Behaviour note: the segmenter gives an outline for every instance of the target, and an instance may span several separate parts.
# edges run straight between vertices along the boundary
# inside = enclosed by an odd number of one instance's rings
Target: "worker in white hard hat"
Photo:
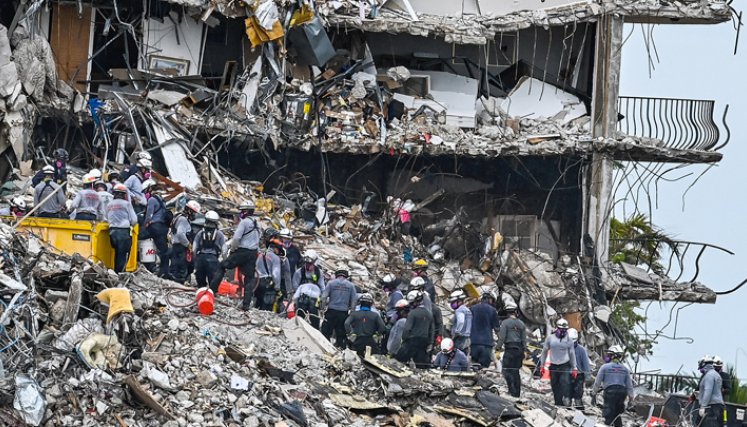
[[[507,384],[510,395],[514,397],[520,397],[521,391],[521,385],[520,370],[523,364],[527,344],[526,333],[526,327],[522,320],[518,319],[518,308],[514,303],[503,306],[509,317],[500,322],[500,326],[496,345],[499,348],[503,347],[504,351],[502,359],[502,373]]]
[[[20,196],[16,196],[11,199],[8,207],[0,208],[0,216],[7,216],[22,217],[26,215],[27,209],[27,205],[24,199]]]
[[[402,346],[396,356],[397,360],[406,364],[413,360],[417,368],[426,369],[430,367],[430,351],[435,338],[435,331],[432,312],[428,311],[424,305],[424,292],[420,290],[413,290],[408,293],[406,298],[410,305],[410,309],[404,329],[402,339]]]
[[[55,171],[54,167],[47,165],[42,169],[43,175],[43,179],[39,184],[35,186],[34,193],[34,207],[39,206],[36,210],[36,216],[46,218],[63,218],[65,213],[65,196],[64,189],[60,188],[60,185],[54,182]]]
[[[293,240],[293,232],[287,228],[282,228],[279,232],[279,236],[285,249],[285,255],[288,260],[291,272],[295,272],[302,263],[303,256],[300,250]]]
[[[219,228],[219,222],[220,218],[218,213],[212,210],[205,213],[205,223],[204,228],[195,235],[193,243],[195,277],[198,288],[206,287],[218,280],[218,276],[220,268],[220,258],[224,255],[226,246],[226,240],[225,236]]]
[[[138,160],[138,169],[124,181],[124,185],[128,188],[132,204],[135,211],[139,213],[145,210],[147,205],[147,200],[143,191],[143,182],[150,178],[151,161],[146,159]]]
[[[125,271],[126,266],[129,258],[132,245],[132,229],[137,223],[137,217],[131,204],[127,199],[128,191],[126,187],[122,184],[116,184],[112,190],[113,198],[108,204],[106,208],[106,220],[109,225],[109,231],[110,243],[114,251],[114,272],[119,273]]]
[[[159,277],[165,278],[169,277],[170,258],[171,258],[168,240],[169,228],[174,217],[162,197],[158,193],[159,185],[154,179],[147,179],[142,184],[143,196],[147,199],[147,205],[139,233],[138,240],[143,241],[151,238],[158,252],[158,258],[160,263],[158,273]],[[146,264],[146,268],[150,271],[155,271],[155,265],[150,264]],[[124,185],[129,198],[129,189]],[[113,188],[118,188],[118,186],[123,184],[115,184]]]
[[[319,260],[319,255],[314,249],[308,249],[302,253],[302,263],[294,272],[292,282],[294,291],[298,289],[302,284],[311,283],[315,285],[323,292],[325,287],[324,273],[318,262]]]
[[[172,245],[170,251],[170,260],[169,275],[171,279],[179,283],[185,283],[187,280],[188,268],[187,270],[188,256],[191,246],[188,235],[192,231],[191,222],[197,215],[201,213],[201,206],[196,200],[190,200],[186,204],[182,212],[175,216],[171,226],[171,239]]]
[[[436,357],[434,363],[435,368],[453,372],[468,371],[470,366],[469,360],[466,354],[457,348],[454,341],[450,338],[444,338],[440,345],[441,350]]]
[[[584,392],[584,383],[591,375],[591,362],[588,356],[588,353],[585,347],[579,343],[579,332],[574,328],[569,328],[568,335],[574,343],[574,349],[576,357],[578,371],[578,375],[571,380],[571,393],[572,403],[575,408],[580,410],[584,410],[583,398]]]
[[[596,393],[601,390],[604,390],[604,395],[603,416],[606,424],[610,426],[623,427],[621,416],[625,409],[625,402],[626,396],[631,402],[635,396],[630,372],[627,367],[621,363],[624,357],[624,350],[618,345],[613,345],[607,351],[604,357],[605,363],[600,369],[592,389],[592,402],[596,401]]]
[[[224,277],[226,270],[239,268],[239,285],[243,292],[242,310],[250,310],[257,282],[255,272],[258,259],[259,244],[264,232],[254,215],[255,209],[255,203],[249,200],[242,203],[239,207],[239,223],[229,243],[230,253],[220,265],[221,269],[219,273],[220,279]],[[210,286],[216,293],[219,284],[214,282]]]
[[[71,219],[79,220],[92,221],[103,220],[105,216],[102,200],[93,188],[97,178],[92,173],[88,173],[83,176],[82,189],[76,194],[71,204],[71,208],[73,211],[71,215]]]
[[[395,303],[396,321],[389,332],[386,345],[387,353],[392,357],[396,356],[402,345],[402,337],[410,307],[408,302],[404,297]]]
[[[560,406],[570,407],[571,403],[571,378],[576,377],[578,373],[576,363],[575,351],[573,346],[573,342],[568,335],[569,324],[566,320],[561,318],[557,321],[555,330],[546,338],[540,358],[540,373],[543,374],[545,369],[544,365],[548,357],[550,362],[549,372],[555,405]]]

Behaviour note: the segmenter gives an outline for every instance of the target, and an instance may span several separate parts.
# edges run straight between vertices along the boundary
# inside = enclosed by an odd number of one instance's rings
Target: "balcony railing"
[[[634,373],[633,378],[636,385],[644,385],[648,384],[652,390],[662,394],[675,393],[690,393],[698,387],[699,378],[690,376],[656,374]]]
[[[618,130],[632,136],[650,138],[662,141],[667,148],[707,151],[722,148],[716,146],[720,137],[719,128],[714,120],[714,100],[704,100],[661,98],[631,97],[620,96],[619,101],[618,112],[622,117],[618,122]],[[726,114],[728,110],[728,105],[722,119],[725,127]]]

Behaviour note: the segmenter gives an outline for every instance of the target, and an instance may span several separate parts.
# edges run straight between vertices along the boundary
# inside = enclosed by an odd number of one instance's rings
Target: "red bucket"
[[[212,291],[208,288],[199,288],[196,293],[196,298],[199,312],[203,315],[211,315],[214,311],[214,295]]]
[[[239,293],[239,285],[230,282],[225,280],[220,283],[218,290],[218,295],[226,296],[235,298],[240,296]]]

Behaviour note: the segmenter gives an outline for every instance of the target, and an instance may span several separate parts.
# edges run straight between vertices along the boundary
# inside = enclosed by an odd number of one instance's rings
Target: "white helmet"
[[[453,351],[455,345],[454,341],[450,338],[444,338],[441,342],[440,349],[441,347],[441,351],[447,353]]]
[[[291,230],[287,228],[284,228],[280,230],[279,235],[280,237],[288,239],[292,239],[293,238],[293,234]]]
[[[504,307],[504,310],[508,312],[513,311],[517,311],[518,309],[517,305],[513,302],[511,301],[507,303],[506,303]]]
[[[315,263],[318,261],[319,257],[318,253],[314,250],[312,249],[308,249],[304,251],[302,255],[304,262],[311,263]]]
[[[242,211],[248,210],[252,210],[256,209],[256,207],[255,203],[251,200],[248,200],[244,202],[239,206],[239,210]]]
[[[396,277],[395,275],[391,273],[387,273],[382,279],[382,283],[387,284],[392,284],[396,281]]]
[[[148,159],[139,159],[137,162],[137,166],[142,168],[149,169],[152,167],[152,161]]]
[[[699,360],[699,365],[704,365],[713,364],[714,362],[714,356],[713,356],[706,354]]]
[[[96,180],[100,179],[102,177],[102,173],[99,169],[95,168],[89,171],[89,175],[90,175],[96,178]]]
[[[569,329],[569,324],[567,320],[562,318],[557,321],[556,325],[558,329]]]
[[[201,206],[198,202],[194,200],[191,200],[186,204],[185,209],[189,209],[196,213],[200,213],[201,211]]]
[[[50,165],[47,165],[42,168],[43,174],[47,175],[48,174],[54,174],[55,172],[55,171],[54,167]]]
[[[145,191],[149,190],[152,187],[156,186],[157,184],[155,180],[151,179],[146,179],[148,180],[143,181],[142,186],[142,190]]]
[[[87,173],[83,175],[82,180],[83,184],[93,184],[96,180],[96,178],[89,173]]]
[[[212,210],[207,212],[206,211],[205,218],[206,221],[217,222],[221,219],[218,213]]]
[[[715,355],[712,360],[713,361],[713,365],[718,367],[723,366],[723,362],[721,358],[719,356]]]
[[[407,308],[409,305],[408,301],[405,299],[399,299],[395,304],[395,309],[400,309]]]
[[[423,292],[418,290],[412,290],[407,294],[406,298],[407,300],[410,304],[417,303],[423,300]]]
[[[369,293],[362,293],[358,300],[359,304],[367,304],[372,305],[374,301],[373,296]]]
[[[409,290],[420,290],[424,289],[425,285],[425,281],[422,277],[417,277],[411,278]]]
[[[25,200],[21,197],[15,197],[11,199],[10,204],[11,207],[15,207],[22,210],[25,210],[27,206]]]
[[[622,347],[618,345],[612,345],[607,351],[608,354],[611,354],[617,356],[621,356],[625,353]]]
[[[578,331],[574,328],[569,328],[568,331],[568,336],[573,342],[577,342],[579,337]]]
[[[142,152],[138,152],[135,154],[135,158],[138,160],[145,160],[152,161],[152,157],[150,153],[146,151],[140,151]]]
[[[466,299],[467,297],[466,293],[462,290],[455,290],[450,294],[449,298],[449,302],[462,301]]]

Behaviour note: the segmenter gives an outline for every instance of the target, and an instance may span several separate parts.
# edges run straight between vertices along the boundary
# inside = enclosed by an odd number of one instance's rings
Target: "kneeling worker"
[[[464,352],[457,348],[454,342],[451,338],[444,338],[441,343],[441,349],[434,362],[434,367],[451,372],[459,372],[468,371],[470,365],[468,357]]]

